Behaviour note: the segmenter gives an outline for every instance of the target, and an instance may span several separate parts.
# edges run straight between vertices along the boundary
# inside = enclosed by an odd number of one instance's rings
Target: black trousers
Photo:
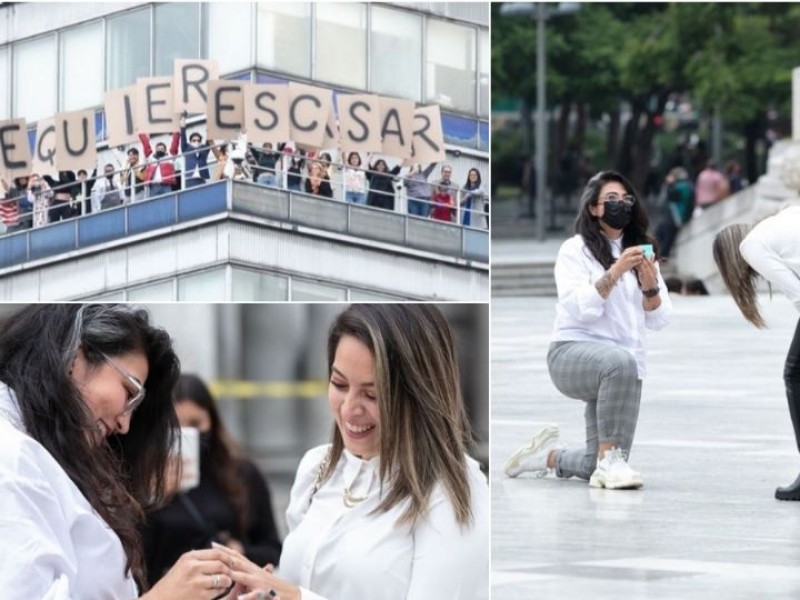
[[[799,320],[791,343],[785,364],[784,373],[784,379],[788,403],[798,449],[800,452],[800,320]]]

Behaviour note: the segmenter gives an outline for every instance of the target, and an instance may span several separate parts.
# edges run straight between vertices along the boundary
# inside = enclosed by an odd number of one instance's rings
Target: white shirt
[[[124,574],[126,557],[119,538],[106,524],[47,450],[25,432],[16,398],[5,384],[0,383],[0,558],[0,595],[5,600],[131,600],[139,596],[134,580]]]
[[[476,461],[467,457],[473,524],[467,529],[460,529],[445,493],[440,484],[435,487],[430,500],[430,512],[411,532],[407,526],[398,527],[395,522],[408,504],[404,502],[386,513],[368,514],[380,504],[379,458],[363,461],[345,450],[331,478],[322,485],[308,505],[320,465],[330,446],[322,445],[307,452],[300,464],[287,511],[290,532],[284,542],[279,575],[301,587],[302,600],[471,600],[479,597],[488,598],[489,572],[489,487]],[[350,509],[343,503],[343,491],[348,485],[353,496],[368,497]]]
[[[560,248],[555,267],[555,279],[559,293],[552,341],[592,341],[609,344],[626,350],[635,358],[640,379],[646,376],[645,329],[659,330],[668,323],[672,305],[664,282],[656,264],[661,304],[656,310],[644,311],[643,298],[635,273],[628,271],[612,289],[607,299],[603,299],[595,287],[595,282],[604,275],[605,270],[589,251],[579,234],[565,241]],[[610,240],[613,257],[618,258],[621,253],[622,238]]]
[[[785,294],[800,311],[800,206],[791,206],[759,222],[744,239],[740,245],[740,251],[743,257],[752,268]]]

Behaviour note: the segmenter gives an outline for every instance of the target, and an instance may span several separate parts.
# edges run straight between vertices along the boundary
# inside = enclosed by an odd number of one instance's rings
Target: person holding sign
[[[167,153],[166,143],[157,142],[154,155],[151,147],[149,135],[141,132],[139,136],[146,159],[153,155],[155,160],[149,162],[145,168],[145,174],[144,178],[148,197],[152,197],[170,193],[176,184],[174,163],[170,160],[165,160]],[[170,154],[175,157],[178,153],[179,133],[173,132],[170,150]]]
[[[369,181],[369,192],[367,205],[393,211],[395,198],[394,181],[395,177],[401,170],[401,165],[396,165],[393,169],[389,170],[386,161],[382,159],[378,159],[375,163],[370,166],[370,171],[366,174]]]
[[[469,426],[460,389],[458,360],[453,334],[445,316],[432,304],[353,304],[336,318],[328,335],[329,405],[335,423],[330,443],[309,450],[299,464],[287,511],[289,533],[285,540],[278,576],[234,551],[219,546],[233,561],[232,578],[250,591],[248,600],[273,591],[284,600],[471,600],[488,594],[489,564],[489,487],[478,463],[466,454]]]
[[[143,550],[137,527],[143,522],[145,509],[163,497],[167,459],[180,431],[171,396],[181,368],[167,332],[152,325],[147,312],[127,305],[81,304],[31,304],[9,317],[0,329],[0,498],[4,499],[0,519],[0,587],[4,600],[133,599],[156,600],[213,600],[231,585],[230,564],[222,552],[211,549],[184,554],[175,565],[149,592],[146,584]]]
[[[198,132],[194,132],[189,136],[189,140],[187,143],[186,134],[186,113],[180,118],[180,129],[181,151],[184,157],[184,164],[185,188],[188,189],[196,186],[205,184],[210,178],[208,168],[208,156],[211,148],[202,145],[202,137]]]

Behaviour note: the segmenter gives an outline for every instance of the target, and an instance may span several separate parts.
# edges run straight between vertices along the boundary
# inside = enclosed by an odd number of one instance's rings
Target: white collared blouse
[[[395,524],[407,504],[402,503],[386,513],[369,514],[380,504],[379,459],[363,460],[345,450],[333,474],[310,499],[320,466],[329,449],[329,444],[308,451],[299,466],[287,513],[290,532],[285,541],[280,566],[280,576],[300,586],[303,600],[349,600],[353,599],[388,600],[468,600],[488,597],[489,573],[489,492],[487,482],[476,461],[467,457],[473,524],[462,530],[456,521],[450,502],[439,484],[432,493],[429,514],[410,531],[407,527]],[[365,499],[351,508],[343,502],[344,489],[349,487],[352,496]]]
[[[5,600],[45,599],[50,600],[131,600],[138,597],[137,585],[125,572],[126,557],[120,540],[99,515],[48,451],[25,432],[15,395],[5,384],[0,383],[0,558],[0,596]]]
[[[653,311],[644,311],[642,293],[635,274],[630,270],[624,274],[605,300],[594,286],[606,271],[590,252],[580,234],[566,240],[560,247],[555,266],[555,277],[558,293],[558,298],[552,341],[593,341],[616,346],[629,352],[636,360],[639,377],[644,378],[646,374],[646,329],[658,330],[667,325],[672,308],[672,304],[657,263],[659,294],[662,304]],[[622,238],[610,241],[613,257],[619,258],[622,248]]]

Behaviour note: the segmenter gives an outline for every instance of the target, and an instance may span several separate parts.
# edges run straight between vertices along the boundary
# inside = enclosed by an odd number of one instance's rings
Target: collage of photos
[[[0,3],[0,600],[438,600],[795,599],[800,594],[800,186],[800,3],[283,1],[279,2],[34,2]]]

